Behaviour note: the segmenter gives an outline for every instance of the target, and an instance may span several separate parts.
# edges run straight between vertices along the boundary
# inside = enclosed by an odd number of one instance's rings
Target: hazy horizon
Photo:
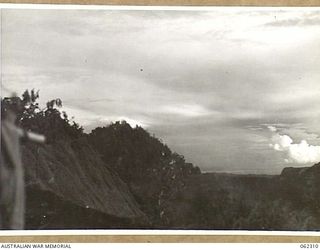
[[[197,165],[205,172],[218,171],[269,174],[280,173],[285,166],[310,166],[320,161],[320,71],[320,8],[279,8],[222,7],[208,10],[44,10],[1,9],[2,21],[2,96],[10,95],[12,90],[20,94],[26,89],[40,89],[40,103],[55,98],[62,98],[64,110],[89,132],[93,128],[106,125],[115,120],[125,120],[133,126],[140,125],[159,138],[173,150],[185,156],[186,160]]]

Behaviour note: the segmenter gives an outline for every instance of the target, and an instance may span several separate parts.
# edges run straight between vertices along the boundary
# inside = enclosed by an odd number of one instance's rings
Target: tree
[[[26,90],[21,97],[13,96],[15,97],[6,97],[1,100],[1,118],[3,119],[10,114],[14,114],[17,125],[27,130],[31,130],[46,135],[47,141],[51,142],[65,137],[76,138],[83,134],[83,128],[73,121],[70,121],[66,113],[59,110],[62,106],[62,102],[59,98],[48,101],[45,108],[41,108],[37,101],[39,98],[39,91],[32,90],[30,91]]]

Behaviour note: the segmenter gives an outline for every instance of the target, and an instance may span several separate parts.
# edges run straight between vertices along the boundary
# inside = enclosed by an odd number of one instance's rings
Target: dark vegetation
[[[320,164],[309,168],[304,168],[301,173],[295,172],[295,169],[285,169],[281,175],[273,176],[245,175],[240,175],[209,173],[189,177],[186,183],[186,188],[181,192],[176,193],[168,203],[171,218],[173,227],[177,228],[194,229],[209,229],[276,230],[320,230],[320,224],[319,189],[318,183]]]
[[[3,119],[11,114],[15,114],[15,120],[17,125],[25,129],[45,135],[48,143],[52,143],[61,139],[73,139],[78,138],[83,135],[83,128],[79,126],[76,122],[70,120],[65,112],[60,112],[59,108],[63,107],[61,99],[56,99],[48,101],[45,108],[41,108],[37,101],[39,97],[39,91],[30,90],[32,91],[25,91],[21,97],[6,97],[1,100],[1,119]]]
[[[28,229],[62,228],[169,228],[192,229],[237,229],[272,230],[320,230],[320,189],[318,183],[320,175],[320,165],[302,169],[287,168],[278,176],[240,175],[209,173],[201,174],[200,169],[192,164],[186,162],[183,156],[171,151],[168,146],[140,126],[133,127],[124,121],[118,121],[103,127],[98,127],[88,134],[84,133],[81,127],[60,110],[63,102],[59,99],[49,101],[45,108],[40,108],[37,100],[39,96],[37,91],[26,92],[20,97],[3,98],[1,102],[1,118],[9,117],[11,112],[15,114],[16,124],[24,129],[44,134],[47,139],[46,145],[36,145],[30,142],[23,142],[23,160],[26,171],[27,209],[26,217]]]
[[[119,175],[129,186],[136,199],[140,204],[142,209],[150,218],[153,225],[161,226],[162,224],[166,225],[166,221],[161,219],[164,215],[161,202],[172,195],[176,191],[184,187],[184,181],[188,176],[200,174],[200,169],[194,166],[190,163],[186,163],[183,156],[173,152],[158,139],[150,135],[147,131],[140,127],[132,128],[127,122],[123,121],[114,123],[106,127],[94,129],[89,135],[89,140],[93,146],[100,154],[103,160],[116,171]]]

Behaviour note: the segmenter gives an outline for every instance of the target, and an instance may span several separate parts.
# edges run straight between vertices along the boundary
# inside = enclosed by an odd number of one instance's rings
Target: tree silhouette
[[[6,97],[1,100],[1,118],[4,119],[10,115],[15,115],[15,120],[17,125],[27,130],[31,130],[46,135],[47,141],[51,142],[65,137],[76,138],[83,134],[83,128],[73,121],[70,121],[66,113],[59,110],[62,106],[62,102],[59,98],[48,101],[45,108],[41,108],[37,101],[39,98],[39,91],[32,90],[30,91],[26,90],[21,97],[14,96],[12,97]]]

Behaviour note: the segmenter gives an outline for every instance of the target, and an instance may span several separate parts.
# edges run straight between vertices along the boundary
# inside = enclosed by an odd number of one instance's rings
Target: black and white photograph
[[[1,155],[0,178],[0,228],[4,230],[93,229],[207,230],[296,231],[320,231],[320,7],[114,7],[94,8],[31,8],[27,8],[1,8]]]

